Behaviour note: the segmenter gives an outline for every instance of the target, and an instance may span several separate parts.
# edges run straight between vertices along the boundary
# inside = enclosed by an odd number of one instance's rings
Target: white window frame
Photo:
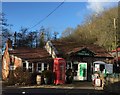
[[[67,61],[66,68],[66,69],[70,69],[68,68],[73,69],[72,62],[71,61]],[[70,63],[70,66],[67,64]]]
[[[38,72],[42,72],[42,63],[38,63],[37,64],[37,69],[36,67],[37,71]],[[40,71],[38,65],[40,64],[41,66],[41,68]]]
[[[33,67],[33,63],[29,63],[28,64],[28,71],[32,73],[33,71]],[[29,71],[29,69],[32,69],[32,71]],[[29,66],[31,64],[32,64],[32,66]]]
[[[44,62],[44,71],[45,69],[46,68],[47,71],[47,69],[48,65],[46,62],[45,64]],[[46,67],[45,66],[46,63],[47,66],[47,67]]]
[[[46,63],[42,63],[37,63],[37,69],[36,67],[37,72],[41,72],[45,70],[45,69],[46,68],[46,70],[48,69],[48,64]],[[41,64],[41,70],[38,70],[38,64]],[[47,65],[47,67],[46,67],[45,66],[45,64]]]
[[[26,69],[25,72],[27,70],[27,64],[26,62],[22,62],[22,68],[26,68],[24,69]],[[24,67],[23,66],[23,64],[26,64],[26,66]]]
[[[23,63],[26,63],[26,71],[27,69],[30,73],[29,68],[32,68],[32,72],[31,73],[33,72],[33,63],[30,63],[27,61],[23,62],[22,61],[22,66],[23,68]],[[29,66],[29,64],[32,64],[32,67]]]
[[[10,70],[15,70],[16,66],[12,65],[10,65]]]

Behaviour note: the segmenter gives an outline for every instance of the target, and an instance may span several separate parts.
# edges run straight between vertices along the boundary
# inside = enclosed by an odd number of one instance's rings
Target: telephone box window
[[[60,64],[59,68],[60,72],[60,75],[59,80],[61,80],[65,77],[63,76],[64,70],[64,64]]]

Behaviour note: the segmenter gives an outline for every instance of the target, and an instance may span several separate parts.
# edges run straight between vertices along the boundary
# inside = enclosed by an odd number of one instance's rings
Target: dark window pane
[[[44,64],[44,70],[47,70],[47,64]]]
[[[28,71],[31,72],[32,72],[32,63],[29,63]]]
[[[41,64],[39,62],[38,67],[41,67]]]
[[[47,67],[47,64],[44,64],[44,67]]]
[[[32,63],[29,63],[29,66],[32,67]]]
[[[32,68],[29,68],[29,72],[32,72]]]
[[[26,63],[23,63],[23,70],[25,73],[26,69]]]
[[[37,66],[39,72],[40,71],[41,71],[42,64],[40,63],[38,63],[38,68]]]
[[[78,64],[73,64],[74,70],[78,70]]]
[[[100,65],[100,70],[101,72],[105,69],[105,65],[101,64]]]
[[[26,67],[26,63],[23,63],[23,67]]]
[[[47,70],[47,68],[44,68],[44,70]]]

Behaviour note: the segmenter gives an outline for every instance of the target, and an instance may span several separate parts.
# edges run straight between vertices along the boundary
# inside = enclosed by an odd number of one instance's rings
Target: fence
[[[113,73],[115,74],[111,74],[107,76],[106,81],[108,83],[114,83],[120,81],[120,73]]]

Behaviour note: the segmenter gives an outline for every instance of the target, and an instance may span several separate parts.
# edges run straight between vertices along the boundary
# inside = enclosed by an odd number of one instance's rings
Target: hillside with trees
[[[115,49],[116,45],[115,47],[115,40],[116,30],[114,26],[114,17],[116,20],[116,25],[117,27],[118,13],[118,7],[114,7],[116,8],[113,8],[106,10],[100,14],[94,14],[90,15],[85,18],[85,23],[81,24],[83,25],[78,25],[75,29],[68,27],[64,32],[63,30],[62,36],[62,40],[67,41],[73,41],[86,44],[99,44],[97,45],[105,47],[108,51],[109,50]],[[119,34],[118,36],[120,36]]]

